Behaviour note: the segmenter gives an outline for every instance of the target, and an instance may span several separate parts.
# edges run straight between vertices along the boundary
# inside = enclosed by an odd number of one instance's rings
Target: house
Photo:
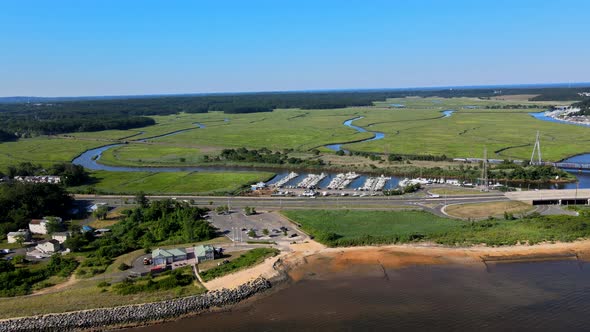
[[[18,238],[22,236],[23,240],[26,242],[30,240],[31,238],[31,232],[27,229],[19,229],[18,231],[14,232],[9,232],[7,235],[7,242],[10,243],[16,243],[18,242]]]
[[[47,225],[50,222],[56,222],[60,224],[64,222],[62,219],[58,217],[45,217],[42,219],[33,219],[29,224],[29,230],[34,234],[48,234]]]
[[[59,242],[57,240],[51,239],[53,240],[48,240],[40,242],[36,247],[37,250],[45,254],[52,254],[61,250],[61,246]]]
[[[156,248],[152,253],[152,265],[166,265],[170,264],[174,262],[185,260],[187,259],[187,252],[183,249],[164,249]]]
[[[57,240],[60,244],[64,243],[70,236],[70,233],[68,232],[56,232],[52,234],[52,238],[53,240]]]
[[[198,263],[205,261],[212,260],[214,260],[215,256],[215,251],[213,246],[209,245],[200,245],[194,247],[194,253]]]

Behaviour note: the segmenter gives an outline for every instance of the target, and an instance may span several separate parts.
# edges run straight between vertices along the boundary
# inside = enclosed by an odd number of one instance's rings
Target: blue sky
[[[177,1],[121,0],[52,1],[6,0],[0,2],[0,96],[69,96],[328,89],[355,88],[387,88],[429,86],[567,82],[590,81],[589,1],[500,1],[428,1],[424,0],[390,1],[300,1]]]

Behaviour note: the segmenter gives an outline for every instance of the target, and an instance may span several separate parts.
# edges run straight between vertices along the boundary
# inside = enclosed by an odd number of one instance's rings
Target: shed
[[[212,260],[214,260],[215,251],[213,246],[209,245],[200,245],[194,247],[194,253],[198,263],[205,261]]]

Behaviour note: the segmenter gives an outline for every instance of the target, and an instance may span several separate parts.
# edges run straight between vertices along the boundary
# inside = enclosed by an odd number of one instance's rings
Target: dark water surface
[[[202,315],[154,326],[132,329],[143,332],[194,331],[333,331],[370,330],[389,331],[393,330],[420,331],[588,331],[590,327],[590,267],[576,261],[554,261],[530,263],[507,263],[472,266],[419,266],[400,269],[382,269],[374,266],[331,274],[320,277],[312,275],[281,289],[242,304],[228,311],[207,313]]]

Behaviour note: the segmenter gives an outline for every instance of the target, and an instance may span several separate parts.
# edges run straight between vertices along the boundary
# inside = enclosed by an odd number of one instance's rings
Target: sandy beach
[[[268,259],[255,267],[213,280],[205,284],[208,289],[213,290],[224,288],[233,288],[247,281],[263,276],[270,279],[286,272],[292,280],[296,281],[311,273],[320,275],[324,272],[328,273],[350,269],[356,265],[374,265],[389,268],[402,268],[415,265],[444,264],[460,264],[483,265],[487,261],[521,260],[530,261],[552,259],[573,259],[590,260],[590,240],[584,240],[568,243],[546,243],[535,245],[520,245],[501,247],[473,246],[469,247],[450,247],[427,243],[396,245],[335,248],[328,248],[310,239],[305,243],[290,245],[290,251]]]

